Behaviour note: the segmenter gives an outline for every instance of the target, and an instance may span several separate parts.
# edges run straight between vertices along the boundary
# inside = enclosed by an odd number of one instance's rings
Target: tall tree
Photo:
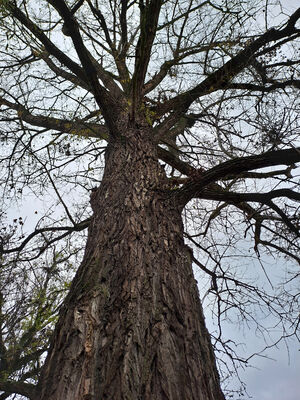
[[[28,195],[57,199],[40,219],[32,232],[26,231],[22,217],[16,218],[13,224],[1,228],[1,253],[0,380],[1,400],[16,392],[33,400],[118,399],[224,399],[214,353],[219,347],[236,362],[237,358],[221,335],[221,322],[229,316],[233,307],[247,322],[255,304],[277,317],[285,330],[284,338],[297,330],[297,296],[291,285],[298,274],[292,270],[286,286],[281,286],[281,295],[271,294],[249,281],[254,275],[244,278],[243,265],[238,272],[233,261],[227,262],[244,234],[253,239],[253,252],[259,257],[263,252],[280,253],[295,265],[299,260],[299,223],[296,163],[300,161],[300,150],[297,146],[298,125],[299,51],[295,44],[300,35],[300,9],[287,14],[280,4],[259,1],[125,0],[80,0],[74,3],[61,0],[1,0],[1,121],[2,161],[3,207]],[[218,331],[215,336],[208,333],[192,268],[193,262],[211,282],[207,292],[217,311]],[[87,239],[81,265],[76,268],[84,237],[87,228]],[[75,267],[76,273],[70,287],[68,276]],[[86,205],[88,191],[92,210]],[[60,311],[53,335],[51,329]],[[40,373],[44,353],[47,357]]]

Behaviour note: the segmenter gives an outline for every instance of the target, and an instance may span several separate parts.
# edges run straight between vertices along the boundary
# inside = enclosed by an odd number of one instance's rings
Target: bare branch
[[[56,118],[38,115],[36,116],[32,114],[23,106],[19,104],[13,103],[3,98],[0,98],[0,105],[4,105],[16,111],[20,119],[33,126],[37,126],[58,131],[64,133],[70,133],[70,134],[82,137],[92,137],[107,140],[108,138],[108,131],[106,127],[99,124],[94,123],[90,123],[80,120],[63,120]]]
[[[21,22],[21,24],[25,26],[45,47],[49,54],[53,55],[56,59],[64,65],[78,77],[85,82],[87,82],[86,76],[82,68],[54,45],[48,38],[40,28],[32,21],[17,7],[11,2],[9,2],[9,9],[14,17]]]
[[[34,392],[36,387],[35,385],[23,382],[11,381],[7,380],[4,382],[5,381],[0,381],[0,390],[11,394],[16,393],[29,398],[29,399],[33,399]]]
[[[160,104],[156,111],[158,115],[162,115],[173,110],[172,114],[175,121],[183,114],[196,99],[214,91],[227,88],[233,78],[247,66],[251,64],[258,50],[269,42],[276,41],[286,37],[289,37],[298,31],[295,27],[295,22],[300,18],[300,9],[298,9],[289,19],[286,27],[280,30],[272,28],[259,37],[251,42],[241,51],[224,64],[221,68],[211,74],[202,82],[194,88],[171,99],[163,104]],[[176,113],[177,118],[174,117]]]
[[[102,111],[105,118],[111,129],[112,134],[114,135],[118,133],[118,127],[116,123],[116,119],[113,115],[112,110],[116,108],[116,105],[108,91],[99,83],[98,78],[97,71],[93,63],[90,58],[79,31],[78,24],[74,23],[74,19],[72,13],[64,2],[59,0],[49,0],[49,2],[60,14],[63,18],[68,30],[70,37],[71,37],[78,56],[82,64],[85,75],[85,80],[89,85],[91,92],[93,93],[99,107]]]
[[[132,88],[133,98],[136,103],[133,108],[140,106],[140,99],[142,94],[142,90],[150,58],[152,46],[155,37],[160,11],[162,4],[162,0],[150,0],[147,5],[143,5],[143,2],[140,2],[140,34],[136,48],[135,57],[135,68],[132,80]]]
[[[259,85],[248,83],[231,83],[228,85],[228,89],[235,89],[246,90],[254,92],[269,92],[274,91],[278,89],[284,89],[288,87],[294,87],[300,89],[300,80],[298,80],[290,79],[283,82],[275,82],[268,86],[266,85]]]
[[[291,165],[300,162],[300,148],[296,148],[294,149],[290,149],[274,151],[255,156],[243,157],[225,162],[218,165],[205,172],[201,171],[198,172],[198,176],[192,182],[185,185],[178,189],[177,194],[180,197],[185,199],[184,202],[188,202],[192,197],[198,197],[206,185],[226,177],[227,175],[236,176],[243,172],[278,165]]]
[[[72,233],[72,232],[76,232],[81,231],[87,228],[89,224],[90,220],[91,219],[86,219],[86,220],[79,223],[73,226],[67,226],[63,227],[59,226],[55,227],[50,227],[37,229],[27,236],[26,238],[18,247],[14,248],[7,249],[3,249],[3,254],[8,254],[12,253],[19,252],[24,249],[27,244],[34,238],[38,235],[42,235],[44,238],[43,234],[49,232],[58,232],[63,231],[64,233],[58,237],[53,240],[52,240],[47,243],[47,247],[51,242],[51,244],[59,240],[63,237]],[[44,246],[42,250],[46,250]]]

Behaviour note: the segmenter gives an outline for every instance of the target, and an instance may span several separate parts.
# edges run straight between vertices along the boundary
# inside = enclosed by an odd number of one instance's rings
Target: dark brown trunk
[[[85,255],[60,315],[50,351],[43,371],[36,399],[43,400],[148,400],[170,399],[175,400],[223,400],[211,344],[205,325],[191,263],[191,250],[184,244],[181,211],[167,193],[166,180],[163,168],[159,165],[155,149],[150,137],[150,129],[145,127],[138,129],[128,129],[126,136],[109,144],[107,149],[105,173],[100,188],[92,194],[91,202],[94,213],[89,229]]]

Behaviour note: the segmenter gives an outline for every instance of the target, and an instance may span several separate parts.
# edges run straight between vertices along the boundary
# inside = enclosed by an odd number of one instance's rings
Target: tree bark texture
[[[209,335],[205,325],[196,283],[192,273],[191,250],[184,244],[181,210],[169,194],[164,168],[158,162],[155,146],[152,141],[150,127],[129,127],[123,136],[110,141],[106,153],[106,166],[101,186],[91,195],[91,203],[94,214],[90,225],[84,258],[73,282],[68,296],[62,309],[38,388],[35,400],[163,400],[224,400]]]

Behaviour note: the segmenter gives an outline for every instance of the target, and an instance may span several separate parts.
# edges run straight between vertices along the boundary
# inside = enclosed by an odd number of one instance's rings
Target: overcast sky
[[[248,388],[248,393],[256,400],[300,400],[300,345],[294,341],[293,345],[289,345],[289,356],[286,349],[275,349],[272,351],[268,351],[268,354],[276,360],[260,359],[254,363],[260,369],[246,369],[245,378]]]

